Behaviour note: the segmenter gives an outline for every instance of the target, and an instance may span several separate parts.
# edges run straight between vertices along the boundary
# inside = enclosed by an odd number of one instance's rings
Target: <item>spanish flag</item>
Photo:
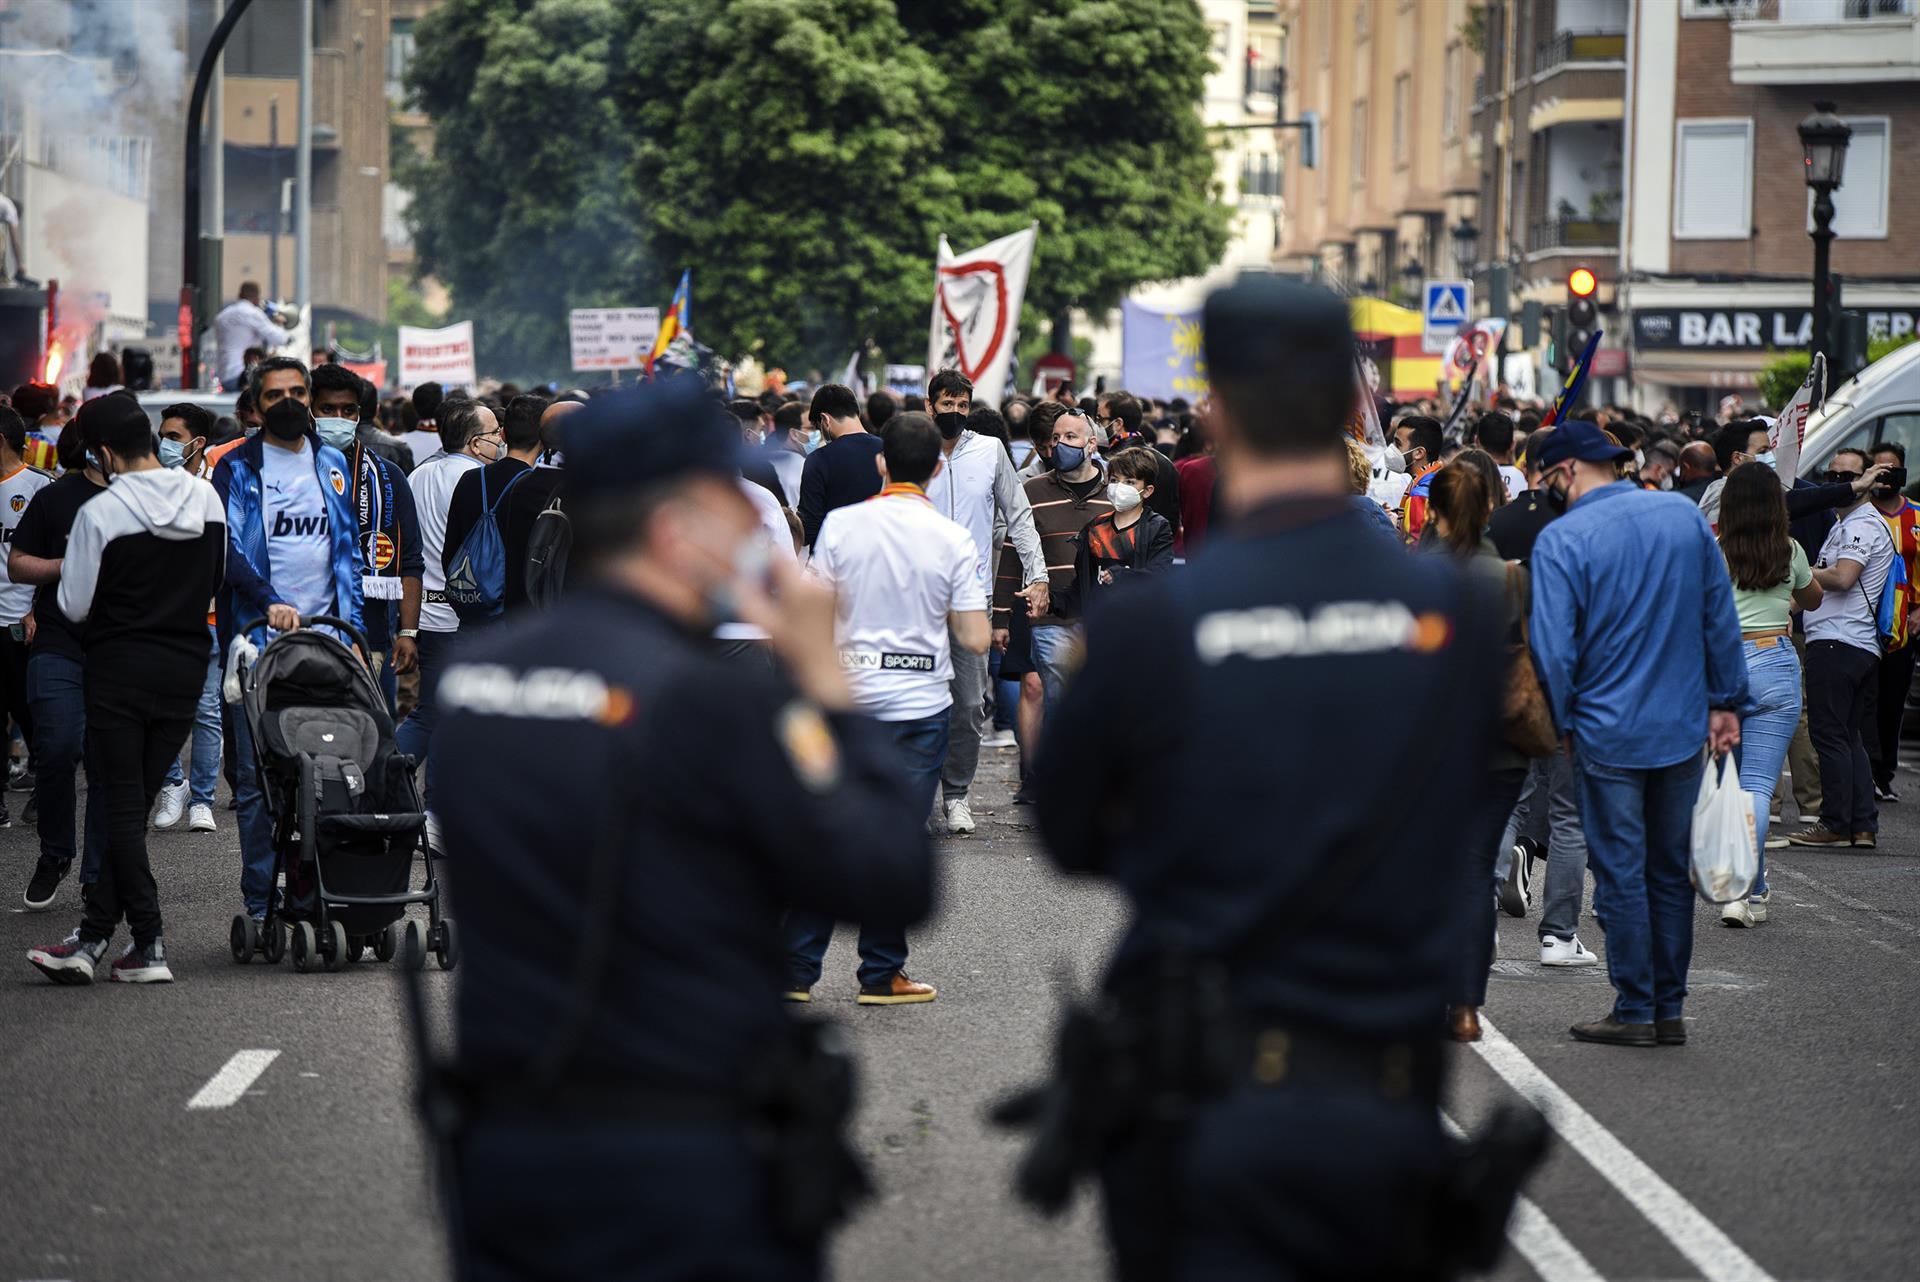
[[[673,296],[669,309],[661,319],[655,343],[647,359],[646,366],[650,378],[654,364],[667,350],[672,341],[682,333],[690,334],[690,269],[685,269]]]

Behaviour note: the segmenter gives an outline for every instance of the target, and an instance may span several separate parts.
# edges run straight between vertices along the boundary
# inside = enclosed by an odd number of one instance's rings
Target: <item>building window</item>
[[[1716,119],[1677,121],[1673,233],[1675,239],[1748,239],[1751,233],[1753,125],[1751,119]]]
[[[1394,84],[1393,117],[1393,156],[1396,167],[1405,167],[1408,163],[1408,116],[1410,93],[1410,77],[1408,73],[1403,73],[1396,77]]]
[[[1365,98],[1355,102],[1352,113],[1351,182],[1355,187],[1364,185],[1366,178],[1367,150],[1368,107]]]
[[[1681,16],[1687,18],[1707,18],[1752,17],[1760,8],[1760,0],[1682,0]]]
[[[1833,194],[1835,209],[1833,229],[1838,238],[1885,239],[1888,235],[1890,122],[1887,117],[1846,118],[1853,131],[1846,154],[1843,183]],[[1808,195],[1808,231],[1812,231],[1811,191]]]
[[[1443,137],[1450,142],[1459,137],[1459,105],[1462,64],[1461,47],[1458,43],[1448,46],[1445,54],[1443,84]]]
[[[386,93],[389,103],[395,105],[403,104],[408,96],[405,84],[405,75],[414,56],[416,45],[413,20],[396,18],[391,24],[386,63]]]

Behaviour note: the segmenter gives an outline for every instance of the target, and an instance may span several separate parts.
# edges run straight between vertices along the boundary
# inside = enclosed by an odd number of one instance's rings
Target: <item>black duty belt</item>
[[[467,1084],[461,1094],[471,1123],[635,1123],[736,1122],[744,1119],[745,1113],[738,1100],[710,1089],[683,1088],[590,1082],[564,1082],[549,1086],[510,1082]]]
[[[1351,1039],[1323,1032],[1255,1025],[1247,1044],[1247,1081],[1257,1088],[1305,1087],[1366,1090],[1388,1100],[1413,1099],[1438,1100],[1444,1056],[1438,1038],[1385,1041]]]

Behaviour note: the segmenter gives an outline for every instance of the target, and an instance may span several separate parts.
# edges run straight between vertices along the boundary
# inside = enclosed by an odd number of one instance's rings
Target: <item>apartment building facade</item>
[[[1842,305],[1865,312],[1873,333],[1910,334],[1920,322],[1920,7],[1912,0],[1670,0],[1635,5],[1630,47],[1629,232],[1621,252],[1621,309],[1631,334],[1636,393],[1651,409],[1664,402],[1709,410],[1728,392],[1743,393],[1751,404],[1757,374],[1774,352],[1807,348],[1811,332],[1811,215],[1797,126],[1818,101],[1830,101],[1854,129],[1836,204],[1831,266],[1844,279]]]

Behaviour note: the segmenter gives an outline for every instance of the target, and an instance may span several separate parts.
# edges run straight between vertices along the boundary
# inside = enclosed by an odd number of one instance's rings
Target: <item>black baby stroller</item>
[[[273,826],[274,868],[264,926],[245,914],[234,917],[230,933],[231,956],[244,965],[258,950],[273,964],[290,950],[296,971],[335,970],[372,950],[376,958],[420,967],[430,946],[442,969],[452,969],[458,959],[454,923],[441,914],[439,887],[425,841],[425,822],[413,781],[414,760],[396,751],[392,721],[370,673],[345,644],[322,627],[336,628],[367,650],[364,635],[338,618],[314,615],[272,641],[239,675],[246,725],[267,810]],[[410,904],[426,904],[430,926],[423,937],[418,921],[404,917]],[[423,887],[411,890],[416,854],[425,865]],[[243,630],[250,636],[266,622],[260,619]]]

